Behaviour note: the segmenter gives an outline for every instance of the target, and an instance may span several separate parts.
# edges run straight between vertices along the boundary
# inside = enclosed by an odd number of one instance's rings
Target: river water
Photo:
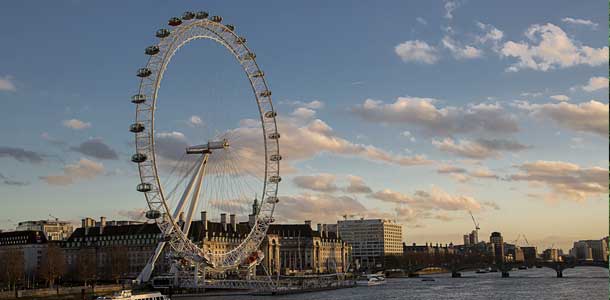
[[[539,299],[552,299],[605,300],[609,299],[608,291],[609,285],[608,270],[594,267],[585,267],[565,270],[563,278],[556,278],[556,271],[546,268],[539,268],[511,271],[510,278],[502,278],[500,273],[477,274],[473,272],[462,272],[462,278],[451,278],[450,274],[441,274],[424,276],[419,278],[390,278],[385,285],[366,287],[359,287],[337,290],[278,296],[246,296],[224,297],[206,297],[202,299],[215,299],[300,300],[340,300],[369,299],[375,300],[390,299],[454,299],[458,300],[493,299],[518,299],[522,300]],[[423,278],[434,278],[434,281],[422,281]]]

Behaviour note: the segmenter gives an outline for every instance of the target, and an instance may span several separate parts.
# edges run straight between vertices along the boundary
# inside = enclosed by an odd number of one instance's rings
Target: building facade
[[[494,260],[496,263],[500,263],[504,262],[505,255],[503,238],[500,232],[492,232],[490,236],[490,243],[492,247],[493,251],[492,252],[494,256]]]
[[[395,255],[402,255],[403,251],[402,238],[402,226],[390,220],[380,219],[359,219],[357,220],[346,220],[338,221],[337,226],[337,230],[341,239],[351,245],[352,249],[352,258],[356,261],[356,266],[367,269],[383,267],[384,256]]]
[[[16,228],[17,231],[39,231],[44,232],[48,241],[63,241],[68,239],[72,233],[74,229],[72,223],[65,221],[56,220],[49,220],[27,221],[19,222]]]
[[[574,257],[578,260],[587,260],[604,261],[608,261],[608,245],[605,239],[599,240],[581,240],[573,243],[573,247],[570,251],[570,255]]]
[[[415,254],[438,255],[449,255],[454,254],[456,249],[453,246],[453,244],[446,244],[444,245],[436,243],[437,244],[427,243],[424,245],[416,245],[414,242],[412,245],[408,245],[405,243],[403,243],[403,254],[406,255]]]
[[[11,273],[16,276],[22,278],[13,278],[19,281],[24,280],[31,282],[37,282],[39,278],[41,266],[44,258],[48,243],[45,233],[41,231],[36,231],[27,230],[23,231],[0,232],[0,268],[6,273]]]

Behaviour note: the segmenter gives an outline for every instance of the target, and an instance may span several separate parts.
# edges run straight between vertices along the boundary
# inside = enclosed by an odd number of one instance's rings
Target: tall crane
[[[469,213],[475,226],[475,230],[476,230],[478,234],[478,230],[480,229],[479,224],[475,219],[474,215],[472,213],[470,209],[469,212]]]

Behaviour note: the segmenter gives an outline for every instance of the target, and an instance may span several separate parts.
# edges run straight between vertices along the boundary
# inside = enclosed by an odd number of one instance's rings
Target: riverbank
[[[12,291],[0,292],[0,299],[15,299],[34,300],[38,299],[51,300],[71,300],[89,299],[96,295],[109,295],[116,291],[120,291],[122,289],[128,289],[131,287],[118,284],[114,284],[112,285],[106,285],[86,286],[64,287],[55,288],[33,289]]]

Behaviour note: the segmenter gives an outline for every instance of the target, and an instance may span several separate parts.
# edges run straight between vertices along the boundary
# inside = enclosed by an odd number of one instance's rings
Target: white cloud
[[[504,33],[500,30],[490,24],[485,24],[480,22],[476,22],[477,26],[484,32],[484,34],[476,37],[476,41],[481,44],[491,43],[494,50],[497,50],[498,44],[504,37]]]
[[[570,24],[587,26],[590,27],[595,30],[598,26],[598,24],[590,20],[586,19],[582,19],[567,17],[563,18],[562,17],[562,22]]]
[[[546,198],[550,200],[566,199],[581,202],[593,197],[607,196],[608,192],[608,169],[598,167],[584,168],[576,164],[558,161],[538,161],[531,163],[525,163],[516,167],[522,172],[511,176],[508,179],[519,181],[525,181],[542,184],[550,190],[550,194]]]
[[[313,110],[305,107],[298,107],[300,108],[296,108],[291,114],[292,116],[303,119],[310,119],[314,117],[316,113],[317,112]]]
[[[452,138],[446,138],[442,140],[433,140],[432,142],[439,150],[460,156],[475,159],[498,158],[501,152],[517,152],[528,148],[526,146],[514,141],[494,139],[493,140],[481,139],[474,141],[466,140],[462,140],[456,143]]]
[[[446,136],[459,133],[485,132],[494,133],[511,133],[519,130],[518,124],[513,116],[504,110],[500,104],[470,104],[464,107],[455,107],[449,106],[442,108],[438,108],[434,105],[438,100],[431,98],[407,97],[398,97],[394,103],[386,103],[377,100],[367,99],[362,104],[352,108],[352,112],[358,115],[367,121],[400,124],[408,124],[422,128],[428,133],[437,135]]]
[[[449,36],[444,36],[441,42],[443,46],[449,50],[453,55],[457,59],[471,59],[478,58],[482,56],[482,51],[472,46],[467,45],[465,46],[460,45],[459,43]]]
[[[76,119],[71,119],[69,120],[64,120],[62,123],[65,127],[77,130],[80,130],[85,129],[91,127],[91,123],[89,122],[84,122],[80,120]]]
[[[591,77],[588,82],[587,84],[582,86],[582,89],[588,92],[592,92],[601,89],[608,89],[609,83],[609,81],[607,77]]]
[[[403,131],[401,134],[402,136],[407,138],[412,142],[416,142],[416,138],[412,135],[410,131]]]
[[[312,175],[297,176],[292,179],[295,185],[301,188],[321,192],[334,192],[339,189],[335,182],[336,180],[336,176],[331,174],[323,173],[322,174]]]
[[[104,168],[103,164],[93,161],[87,159],[81,158],[77,163],[73,164],[69,164],[65,166],[63,170],[63,174],[57,175],[42,176],[40,179],[52,185],[61,185],[63,186],[72,184],[76,181],[81,180],[92,179],[104,173]]]
[[[569,128],[576,131],[589,132],[597,134],[603,137],[607,137],[609,124],[609,105],[591,99],[589,102],[574,104],[565,102],[541,104],[531,104],[525,101],[521,101],[515,104],[516,107],[530,111],[534,116],[539,115],[548,117],[563,127]]]
[[[523,69],[530,69],[544,71],[559,68],[564,68],[579,65],[583,65],[598,66],[608,62],[608,47],[598,48],[594,48],[582,45],[578,42],[574,41],[559,27],[550,23],[543,25],[533,25],[529,27],[525,34],[529,41],[517,42],[509,41],[504,44],[501,50],[501,55],[507,57],[513,57],[518,59],[518,62],[510,66],[506,71],[517,71]]]
[[[566,95],[561,94],[559,95],[553,95],[549,97],[552,99],[558,101],[569,101],[570,99],[570,97]]]
[[[198,116],[194,115],[190,117],[187,122],[188,122],[189,125],[193,127],[201,127],[204,123],[202,119]]]
[[[422,17],[418,17],[417,16],[416,21],[419,23],[423,25],[427,25],[427,21],[423,18]]]
[[[397,55],[405,62],[416,62],[428,64],[432,64],[436,63],[439,59],[438,52],[436,48],[430,45],[423,41],[415,40],[410,41],[406,41],[396,46],[394,50]]]
[[[337,196],[326,194],[317,194],[303,193],[297,195],[280,197],[280,205],[276,207],[278,220],[282,222],[301,223],[305,220],[311,220],[315,223],[333,223],[340,219],[343,214],[355,214],[360,215],[369,213],[371,211],[363,206],[359,201],[352,197],[346,196]]]
[[[315,110],[323,108],[326,104],[322,101],[318,100],[313,100],[309,102],[297,101],[282,101],[279,103],[283,104],[287,104],[293,106],[301,107]]]
[[[7,75],[3,77],[0,77],[0,91],[5,91],[14,92],[16,91],[16,87],[14,82],[12,76]]]
[[[372,189],[365,183],[363,178],[358,176],[350,175],[348,175],[347,178],[349,185],[345,188],[345,192],[350,193],[363,193],[365,194],[372,193]]]
[[[408,195],[387,189],[373,193],[370,197],[386,202],[401,204],[405,204],[415,209],[430,210],[444,210],[448,211],[467,210],[479,211],[482,207],[480,203],[475,199],[473,197],[460,195],[456,196],[450,194],[435,186],[433,186],[429,192],[421,190],[416,191],[413,195]]]
[[[451,19],[453,18],[453,12],[462,4],[456,0],[445,0],[444,6],[445,12],[444,18]]]
[[[293,172],[292,163],[311,159],[318,155],[325,153],[335,155],[361,158],[366,160],[403,166],[423,165],[433,163],[424,156],[420,155],[407,156],[389,152],[372,145],[355,143],[338,136],[329,125],[320,119],[306,120],[299,118],[278,116],[278,130],[281,135],[281,143],[280,152],[283,164],[282,168],[284,173]],[[220,136],[228,139],[230,144],[226,156],[223,151],[215,153],[212,163],[220,162],[224,159],[232,159],[239,158],[239,164],[235,166],[241,171],[258,174],[263,165],[264,152],[262,133],[260,126],[246,126],[248,122],[241,122],[243,126],[223,132]],[[180,160],[184,154],[184,150],[189,144],[187,138],[181,132],[161,132],[156,135],[156,154],[174,163]]]

